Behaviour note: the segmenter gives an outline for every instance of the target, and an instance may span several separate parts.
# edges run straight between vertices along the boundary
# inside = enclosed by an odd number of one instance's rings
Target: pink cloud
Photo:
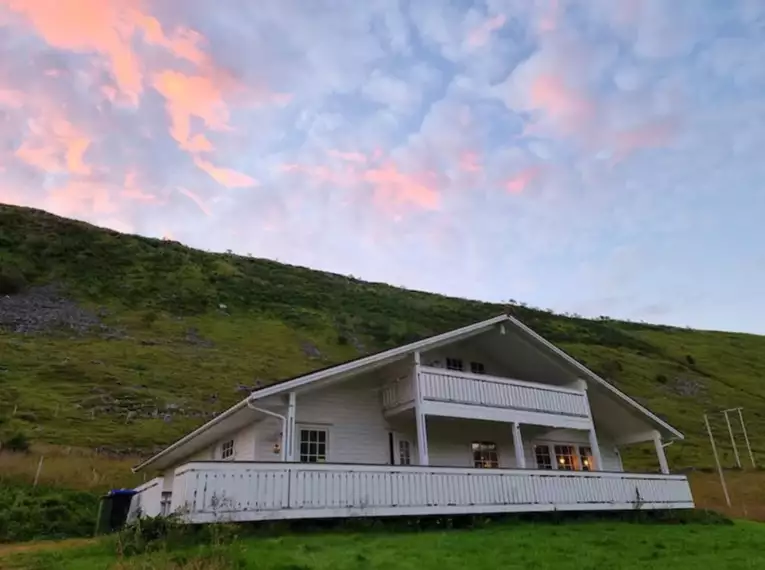
[[[490,18],[489,18],[476,27],[471,30],[468,35],[467,42],[471,47],[480,47],[488,43],[492,33],[502,28],[506,22],[506,18],[504,14],[499,14]]]
[[[480,156],[476,152],[470,151],[465,151],[460,154],[459,161],[459,169],[465,172],[478,172],[482,169]]]
[[[618,162],[624,159],[631,154],[641,149],[663,147],[667,145],[678,132],[678,128],[676,122],[672,121],[656,121],[625,130],[619,131],[613,134],[612,138],[615,150],[613,158],[613,162]]]
[[[531,166],[521,170],[504,182],[504,185],[507,191],[512,194],[519,194],[524,192],[532,183],[538,179],[541,173],[541,168],[538,166]]]
[[[178,188],[178,191],[185,196],[195,203],[204,214],[209,217],[211,214],[209,207],[205,203],[199,196],[189,190],[185,188]]]
[[[229,188],[237,188],[258,186],[259,182],[253,178],[247,175],[231,169],[216,167],[210,162],[195,156],[194,161],[198,168],[205,172],[218,183]]]
[[[367,159],[366,155],[356,152],[344,152],[332,149],[326,152],[333,157],[344,161],[360,163],[366,163]]]

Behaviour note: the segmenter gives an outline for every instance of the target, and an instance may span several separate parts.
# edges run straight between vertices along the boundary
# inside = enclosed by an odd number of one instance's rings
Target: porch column
[[[513,435],[513,443],[515,455],[515,460],[516,468],[522,469],[526,468],[525,453],[524,454],[523,442],[519,423],[513,421],[512,425]]]
[[[661,473],[664,474],[669,474],[670,472],[663,445],[661,436],[658,431],[653,431],[653,438],[654,444],[660,467]]]
[[[599,446],[594,426],[589,430],[588,434],[589,438],[589,442],[595,464],[591,469],[601,471],[603,470],[602,460]]]
[[[424,466],[429,465],[429,460],[427,436],[426,416],[422,411],[422,397],[421,386],[420,363],[420,352],[414,352],[414,361],[413,380],[415,392],[415,413],[417,433],[417,440],[419,461],[419,465]]]
[[[577,380],[577,388],[585,392],[587,407],[587,411],[590,422],[590,428],[588,431],[588,436],[589,444],[595,465],[589,469],[603,471],[602,458],[597,437],[596,430],[589,400],[588,386],[586,381],[581,378]]]
[[[294,461],[295,425],[296,399],[296,394],[294,391],[289,393],[289,398],[287,414],[287,418],[284,437],[285,437],[284,456],[286,461]]]

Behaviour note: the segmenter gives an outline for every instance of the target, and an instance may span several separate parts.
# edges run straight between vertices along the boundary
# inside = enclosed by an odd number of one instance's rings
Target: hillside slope
[[[194,250],[173,242],[120,234],[31,209],[0,205],[0,295],[0,336],[0,436],[22,431],[38,442],[144,452],[168,443],[244,396],[252,387],[476,321],[502,312],[505,306],[411,291],[266,260]],[[667,448],[674,468],[712,465],[702,421],[703,411],[743,405],[755,451],[765,460],[765,337],[566,317],[523,306],[512,307],[520,319],[684,431],[689,441]],[[655,461],[652,450],[630,458],[637,462]]]

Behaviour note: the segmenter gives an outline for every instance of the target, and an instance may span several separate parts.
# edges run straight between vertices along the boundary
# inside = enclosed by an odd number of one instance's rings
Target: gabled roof
[[[509,314],[504,314],[483,321],[394,348],[385,350],[278,382],[254,391],[246,398],[145,461],[133,468],[134,472],[148,467],[164,456],[186,446],[203,433],[248,407],[248,403],[271,396],[289,392],[326,379],[339,379],[372,370],[400,359],[408,355],[458,341],[483,332],[497,325],[506,324],[512,325],[582,373],[586,379],[603,387],[679,439],[683,439],[683,435],[640,404],[603,379],[570,356]]]

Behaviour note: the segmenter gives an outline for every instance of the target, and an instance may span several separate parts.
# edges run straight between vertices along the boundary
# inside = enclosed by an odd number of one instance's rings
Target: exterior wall
[[[296,461],[299,457],[299,428],[313,426],[327,429],[329,437],[328,461],[335,463],[355,463],[386,464],[389,460],[389,449],[388,434],[390,428],[382,410],[380,391],[382,384],[379,380],[372,377],[343,383],[297,397],[296,408],[296,439],[295,443]]]
[[[387,419],[382,410],[380,390],[385,380],[369,376],[298,395],[296,405],[295,459],[299,461],[299,431],[301,427],[314,427],[327,430],[329,438],[327,462],[386,465],[390,462],[389,433],[394,432],[397,436],[410,442],[412,464],[416,464],[418,455],[416,429],[412,415],[401,414]],[[506,423],[431,417],[427,423],[430,465],[437,466],[473,467],[471,442],[489,441],[497,444],[500,468],[516,468],[511,424]],[[220,443],[233,437],[235,444],[235,461],[249,461],[268,462],[279,461],[279,454],[274,452],[274,444],[281,443],[282,422],[273,416],[241,428],[217,443],[182,461],[178,465],[197,460],[219,459]],[[521,426],[527,468],[537,467],[533,449],[534,443],[563,443],[588,445],[588,433],[582,430],[564,429],[550,430],[537,437],[532,426]],[[603,464],[598,470],[611,471],[623,471],[620,459],[604,435],[598,434]],[[281,414],[288,413],[282,400],[271,400],[268,407]],[[167,471],[165,487],[169,490],[176,465]],[[280,401],[281,407],[273,406]]]
[[[506,376],[501,366],[487,354],[477,349],[476,344],[464,343],[450,345],[431,350],[422,353],[421,360],[423,366],[432,366],[440,368],[446,368],[446,358],[457,358],[462,359],[465,372],[470,372],[470,361],[481,362],[485,367],[485,373],[489,375]]]

